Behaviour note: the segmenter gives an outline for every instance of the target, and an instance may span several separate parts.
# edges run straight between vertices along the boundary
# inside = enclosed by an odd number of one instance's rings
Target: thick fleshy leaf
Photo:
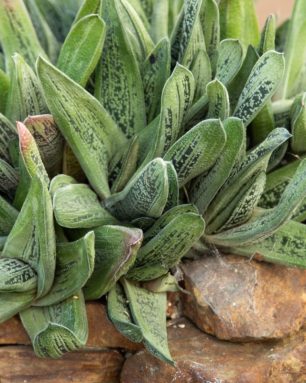
[[[75,19],[74,23],[78,22],[79,21],[86,16],[94,14],[100,14],[101,10],[101,0],[84,0],[82,6],[80,7]]]
[[[91,184],[100,197],[104,198],[110,194],[108,183],[108,165],[113,156],[119,152],[126,141],[123,135],[105,109],[101,106],[97,100],[76,83],[50,64],[40,58],[38,61],[38,74],[42,84],[47,103],[58,126],[79,161]],[[116,137],[115,141],[112,137]]]
[[[241,44],[239,40],[231,39],[226,39],[221,42],[218,51],[218,56],[216,70],[216,78],[225,85],[228,85],[234,78],[237,74],[241,67],[243,59],[243,50]]]
[[[260,58],[253,68],[238,101],[234,114],[236,117],[241,118],[246,126],[250,123],[259,112],[265,105],[267,101],[271,98],[280,84],[283,76],[285,64],[283,55],[274,51],[268,51]]]
[[[17,131],[13,124],[7,119],[4,115],[0,114],[0,156],[1,158],[9,163],[11,163],[10,149],[10,144],[13,140],[17,139]]]
[[[253,178],[257,176],[261,172],[266,172],[267,168],[272,152],[289,139],[290,135],[286,129],[282,128],[278,128],[273,131],[261,145],[249,152],[243,161],[240,160],[234,167],[226,182],[224,184],[215,198],[209,206],[204,216],[207,226],[206,232],[210,233],[219,229],[226,221],[236,207],[236,206],[243,197],[244,193],[247,193],[253,182]]]
[[[142,170],[138,171],[122,191],[111,196],[111,197],[104,201],[105,208],[112,214],[121,220],[131,220],[145,216],[155,218],[159,217],[162,213],[167,202],[169,190],[167,171],[167,163],[160,158],[156,158],[156,159],[148,163]]]
[[[172,161],[178,175],[179,184],[180,188],[192,179],[210,169],[214,165],[224,146],[226,141],[226,137],[224,129],[220,121],[211,119],[200,123],[185,134],[168,150],[164,157],[168,161]],[[185,161],[187,157],[189,161]]]
[[[4,160],[0,159],[0,191],[6,195],[11,199],[13,199],[18,183],[19,179],[19,175],[17,171],[10,165],[6,162]]]
[[[36,294],[36,288],[31,291],[23,292],[6,292],[0,293],[0,324],[11,318],[17,314],[21,311],[29,307],[31,303],[35,298]]]
[[[253,120],[250,127],[251,129],[251,135],[252,145],[257,145],[261,143],[276,126],[283,126],[281,125],[276,125],[273,113],[271,101],[268,101],[264,107],[257,115]]]
[[[224,122],[224,127],[227,139],[226,140],[225,146],[215,164],[207,174],[203,174],[196,178],[192,184],[189,193],[190,201],[196,205],[200,213],[204,214],[212,201],[222,186],[228,178],[234,166],[245,154],[243,151],[246,145],[246,135],[244,126],[241,120],[234,118],[230,118]]]
[[[178,176],[174,167],[169,161],[167,164],[167,172],[168,176],[169,190],[168,199],[164,210],[168,210],[178,205],[179,203],[179,189]]]
[[[52,62],[56,62],[57,57],[60,49],[60,45],[56,38],[54,33],[51,29],[36,3],[36,0],[23,0],[26,6],[37,35],[39,41],[45,51]]]
[[[30,132],[35,140],[38,147],[41,158],[45,167],[47,171],[51,176],[59,173],[61,169],[63,155],[64,143],[64,139],[59,130],[55,122],[53,117],[50,115],[39,115],[37,116],[31,116],[27,118],[24,122],[24,124]]]
[[[160,111],[160,94],[161,94],[166,81],[170,75],[170,44],[168,39],[164,38],[158,43],[146,59],[143,65],[142,72],[145,101],[147,120],[149,123],[157,116]]]
[[[134,323],[131,314],[128,304],[127,298],[121,285],[118,282],[110,291],[108,295],[107,304],[108,315],[110,319],[118,331],[130,340],[136,343],[140,343],[143,339],[142,331],[138,325]]]
[[[52,198],[53,198],[56,191],[61,188],[67,186],[71,184],[77,184],[77,181],[72,177],[65,174],[60,174],[53,178],[50,183],[49,190]]]
[[[45,184],[39,178],[34,177],[31,182],[31,186],[25,201],[16,221],[7,239],[2,255],[7,258],[16,258],[28,263],[36,272],[38,277],[37,298],[45,295],[50,289],[52,285],[54,277],[56,249],[55,248],[55,238],[51,197]]]
[[[158,42],[163,38],[168,36],[168,26],[169,14],[169,10],[172,6],[172,2],[167,1],[163,0],[155,0],[153,4],[153,8],[150,22],[151,26],[150,29],[150,33],[154,41]]]
[[[62,187],[61,187],[54,192],[53,203],[55,217],[58,224],[63,227],[70,228],[91,228],[100,226],[106,224],[112,224],[116,223],[116,219],[109,214],[101,205],[96,194],[85,184],[72,184]]]
[[[8,202],[1,196],[0,197],[0,234],[1,236],[5,236],[9,234],[12,228],[13,227],[18,216],[18,210],[17,210]]]
[[[259,50],[259,52],[261,55],[270,50],[275,50],[275,44],[276,24],[276,19],[275,15],[271,14],[267,19],[264,28],[262,32],[260,45]]]
[[[220,16],[221,38],[222,40],[226,38],[232,38],[239,39],[246,48],[249,45],[258,46],[260,39],[259,26],[256,13],[255,5],[253,0],[221,0],[219,3]]]
[[[228,118],[230,113],[230,105],[228,93],[226,87],[218,80],[214,80],[208,84],[206,89],[208,98],[209,108],[207,116],[208,119],[219,119],[222,121]]]
[[[101,18],[97,15],[88,15],[76,23],[69,32],[61,49],[57,63],[57,67],[63,72],[76,82],[83,86],[85,86],[90,76],[95,69],[101,56],[105,37],[105,24]]]
[[[208,241],[220,246],[242,246],[254,243],[270,236],[278,230],[278,228],[288,222],[294,213],[302,203],[304,198],[306,197],[306,160],[303,160],[299,166],[295,174],[282,195],[278,204],[275,208],[266,211],[257,218],[236,228],[228,230],[219,234],[213,236],[207,237]]]
[[[74,242],[58,243],[57,248],[56,266],[54,280],[51,290],[43,297],[33,302],[33,306],[47,306],[59,303],[79,292],[84,286],[93,272],[95,260],[95,250],[94,246],[95,242],[95,236],[93,232],[89,232],[82,238]]]
[[[306,234],[305,225],[294,221],[290,221],[281,227],[274,233],[267,238],[253,244],[249,244],[246,246],[238,246],[228,250],[239,255],[250,257],[268,262],[275,263],[291,267],[297,267],[306,268],[306,262],[305,251],[306,241],[305,243]]]
[[[129,306],[135,323],[139,326],[143,336],[144,345],[152,354],[166,363],[173,364],[173,362],[168,347],[167,338],[166,317],[167,293],[153,293],[145,289],[141,288],[125,279],[123,281],[124,289],[129,302]]]
[[[295,100],[291,110],[291,129],[292,133],[291,148],[295,154],[296,153],[301,154],[306,152],[306,107],[305,103],[306,99],[306,93],[301,94],[303,95],[297,97]]]
[[[212,80],[212,72],[211,63],[208,55],[205,49],[198,49],[194,56],[193,60],[190,66],[190,70],[194,76],[194,80],[196,89],[195,88],[194,102],[198,101],[201,97],[205,96],[207,84]]]
[[[4,113],[4,112],[6,108],[7,100],[9,91],[10,83],[10,79],[8,75],[0,68],[0,91],[1,89],[0,96],[0,113]]]
[[[217,52],[220,40],[220,32],[219,15],[219,11],[218,6],[215,0],[206,0],[202,2],[202,6],[200,14],[200,19],[203,30],[205,41],[206,48],[208,55],[211,60],[213,69],[214,71],[215,67],[217,56]]]
[[[35,115],[48,113],[48,109],[43,96],[42,89],[35,73],[20,55],[16,54],[13,57],[14,66],[11,75],[11,83],[6,110],[6,116],[14,123],[17,121],[22,121],[30,115]]]
[[[70,176],[74,178],[79,182],[86,182],[87,180],[86,176],[78,160],[74,154],[74,153],[70,147],[66,142],[65,144],[63,154],[63,161],[62,172],[65,174]]]
[[[305,90],[300,88],[301,82],[301,74],[303,74],[303,68],[305,64],[306,44],[306,22],[304,17],[306,10],[306,2],[303,0],[297,0],[294,6],[292,15],[288,26],[288,30],[286,34],[286,40],[284,52],[285,52],[286,66],[284,80],[281,87],[278,91],[278,98],[286,99],[287,98],[291,98],[298,93]]]
[[[52,305],[45,307],[32,307],[20,313],[22,323],[28,334],[31,339],[36,355],[40,357],[59,358],[66,352],[73,351],[85,346],[88,336],[88,326],[86,314],[86,310],[84,298],[82,292],[79,293],[58,304]]]
[[[129,139],[146,126],[145,104],[142,81],[139,68],[126,35],[122,21],[118,13],[118,8],[121,6],[117,0],[103,0],[102,5],[102,15],[107,27],[107,33],[102,56],[96,72],[95,96],[110,114]]]
[[[95,229],[95,246],[96,252],[94,272],[84,288],[85,299],[98,299],[111,290],[119,279],[126,274],[129,269],[133,264],[136,258],[137,253],[141,245],[143,237],[142,231],[139,229],[128,228],[119,226],[114,226],[106,225],[99,228]]]
[[[37,277],[35,272],[30,266],[23,262],[17,259],[7,258],[0,258],[0,268],[1,272],[0,291],[3,292],[26,292],[36,290],[37,282]]]
[[[160,224],[161,230],[139,250],[135,264],[127,275],[130,279],[141,281],[145,281],[157,278],[168,273],[170,268],[176,265],[192,246],[203,234],[205,227],[204,221],[199,214],[191,213],[184,213],[175,216],[170,222],[166,222],[170,219],[160,218],[164,221]],[[154,225],[159,225],[158,222]]]
[[[0,1],[0,42],[5,55],[6,65],[7,72],[10,72],[12,68],[12,63],[11,58],[16,52],[22,55],[28,64],[34,68],[36,60],[38,56],[44,54],[43,50],[40,44],[28,13],[22,0],[12,0],[8,1]]]

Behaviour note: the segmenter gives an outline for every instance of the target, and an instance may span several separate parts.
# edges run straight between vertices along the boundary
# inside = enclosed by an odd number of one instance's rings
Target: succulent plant
[[[276,29],[274,16],[269,17],[260,35],[252,0],[230,0],[107,0],[63,1],[57,0],[0,0],[0,128],[0,232],[0,322],[18,313],[39,357],[56,357],[85,345],[88,331],[85,302],[106,296],[109,316],[117,329],[134,342],[142,342],[154,356],[173,364],[167,344],[166,322],[167,286],[177,285],[175,271],[184,256],[192,257],[221,250],[292,266],[306,267],[306,228],[301,222],[305,219],[306,177],[306,160],[300,159],[292,162],[287,146],[300,155],[305,151],[304,66],[303,57],[293,42],[304,38],[302,12],[306,2],[298,0],[290,24]]]

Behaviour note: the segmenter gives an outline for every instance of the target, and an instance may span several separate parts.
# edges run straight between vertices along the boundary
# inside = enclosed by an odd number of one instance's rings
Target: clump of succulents
[[[42,0],[0,0],[0,129],[0,235],[0,322],[18,313],[32,341],[36,355],[43,357],[56,357],[85,345],[88,331],[85,302],[107,296],[108,315],[119,331],[135,342],[143,342],[150,352],[165,361],[173,363],[167,346],[166,323],[166,291],[177,287],[176,268],[183,257],[213,252],[217,249],[293,266],[305,267],[306,230],[304,225],[290,218],[305,219],[301,207],[306,196],[306,161],[299,159],[282,168],[293,157],[286,153],[288,141],[296,154],[306,151],[304,88],[304,58],[292,42],[304,38],[301,8],[306,6],[306,1],[297,1],[292,20],[276,30],[274,16],[269,17],[260,36],[252,0],[184,0],[85,0],[82,4],[78,1]]]

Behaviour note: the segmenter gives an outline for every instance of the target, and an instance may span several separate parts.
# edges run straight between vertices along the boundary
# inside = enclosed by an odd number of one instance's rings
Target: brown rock
[[[289,268],[256,261],[251,261],[242,257],[232,256],[221,256],[219,257],[208,257],[185,264],[183,268],[185,275],[185,287],[191,294],[182,294],[183,306],[183,311],[200,329],[221,339],[238,341],[275,339],[284,337],[301,329],[306,320],[306,270]]]
[[[141,351],[127,359],[121,374],[121,383],[214,383],[306,383],[306,332],[301,332],[283,341],[269,341],[261,343],[233,343],[219,340],[198,330],[186,320],[181,319],[176,326],[169,329],[169,343],[171,352],[177,367],[170,366],[158,360],[145,351]]]
[[[89,325],[89,338],[85,349],[94,349],[96,350],[108,348],[120,348],[132,351],[138,350],[142,348],[142,345],[130,342],[130,341],[118,332],[108,318],[107,315],[105,306],[97,302],[93,302],[86,305]],[[0,325],[0,345],[29,345],[31,344],[30,340],[21,323],[18,317],[15,317]]]
[[[118,383],[123,361],[123,357],[117,351],[81,352],[69,353],[59,360],[43,359],[37,358],[29,346],[10,346],[6,347],[0,347],[0,383],[82,383]]]

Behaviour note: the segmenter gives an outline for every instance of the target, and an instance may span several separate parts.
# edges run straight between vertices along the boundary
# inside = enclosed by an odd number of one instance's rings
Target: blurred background
[[[284,20],[290,16],[294,2],[294,0],[255,0],[261,26],[263,26],[266,19],[269,14],[274,13],[277,15],[278,19],[278,23],[280,23]]]

